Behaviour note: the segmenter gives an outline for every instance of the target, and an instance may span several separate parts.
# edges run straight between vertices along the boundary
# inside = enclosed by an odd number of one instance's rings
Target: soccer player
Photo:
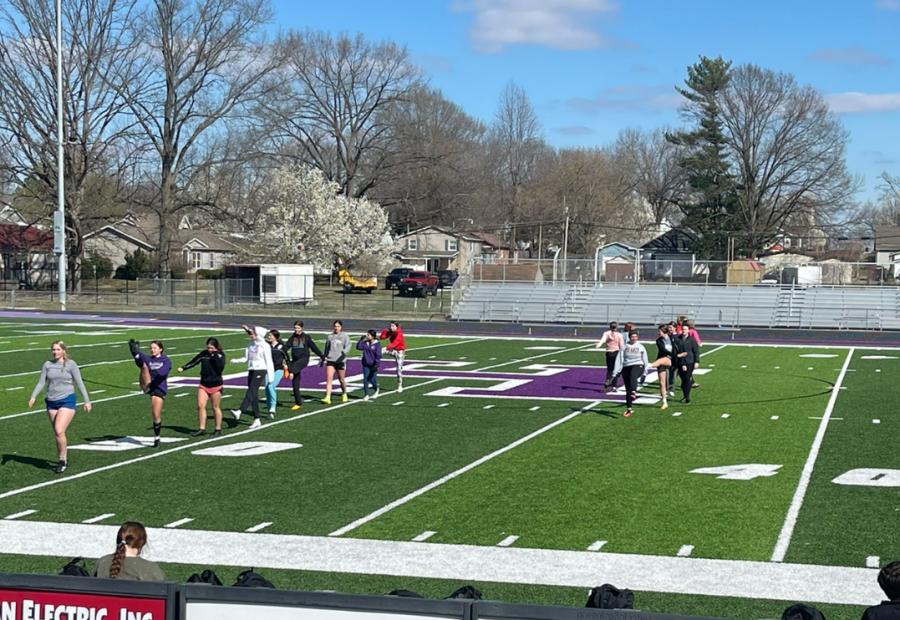
[[[395,359],[398,384],[397,392],[403,392],[403,365],[405,357],[406,348],[404,336],[399,322],[391,321],[388,328],[382,331],[380,335],[381,340],[389,339],[389,344],[385,349],[386,353]]]
[[[274,380],[266,384],[265,390],[268,412],[268,419],[274,419],[277,405],[277,393],[276,389],[285,373],[286,361],[285,343],[280,340],[280,331],[274,330],[270,330],[266,338],[271,347],[271,353],[274,371]]]
[[[662,404],[661,409],[668,409],[667,398],[667,384],[668,370],[673,366],[675,357],[679,353],[678,340],[669,336],[669,325],[663,324],[658,327],[659,335],[656,340],[657,350],[657,359],[650,366],[657,369],[657,373],[660,385],[660,392],[662,399]]]
[[[629,340],[620,351],[617,359],[615,371],[617,375],[621,374],[624,380],[626,392],[626,411],[623,417],[631,417],[633,404],[637,396],[638,378],[642,376],[649,366],[646,350],[639,342],[639,333],[633,329],[629,334]]]
[[[290,361],[285,375],[291,379],[295,403],[291,409],[295,411],[302,408],[302,398],[300,390],[301,384],[301,373],[308,365],[311,351],[317,355],[324,362],[324,354],[309,335],[303,331],[304,323],[298,320],[294,322],[293,332],[285,344],[285,348],[290,357]]]
[[[198,430],[191,434],[196,437],[204,435],[207,418],[206,406],[208,401],[212,401],[215,428],[212,436],[220,436],[223,417],[222,411],[220,407],[224,386],[222,374],[226,364],[226,357],[217,339],[212,337],[206,340],[206,348],[195,356],[192,360],[177,369],[179,373],[199,365],[201,366],[201,373],[197,396],[198,418]]]
[[[38,395],[47,383],[45,399],[47,413],[55,434],[58,456],[58,462],[54,472],[61,475],[67,468],[67,429],[74,417],[77,404],[74,386],[78,387],[84,399],[84,410],[90,412],[92,408],[89,396],[76,363],[68,358],[66,345],[60,340],[52,342],[51,351],[53,359],[43,364],[38,382],[33,391],[28,406],[32,407]]]
[[[129,343],[130,350],[136,364],[140,369],[140,386],[142,391],[150,397],[154,436],[154,448],[160,448],[161,412],[167,392],[167,378],[172,368],[171,362],[164,352],[164,346],[160,340],[152,340],[149,347],[151,354],[147,355],[140,350],[140,343],[132,339]]]
[[[619,351],[624,344],[624,338],[618,330],[618,323],[614,321],[609,324],[609,330],[603,333],[601,339],[596,345],[597,349],[606,346],[606,378],[604,390],[608,390],[612,386],[614,390],[617,378],[614,374],[615,366]]]
[[[370,329],[359,341],[356,348],[362,352],[362,367],[364,396],[364,400],[369,400],[369,386],[370,382],[374,392],[372,398],[378,398],[379,392],[377,378],[377,374],[382,355],[382,347],[376,332],[374,329]]]
[[[325,388],[326,392],[322,402],[327,405],[331,404],[332,385],[335,375],[337,375],[342,391],[341,401],[346,403],[348,399],[346,381],[346,357],[352,348],[349,336],[342,332],[342,321],[336,320],[333,325],[334,332],[327,337],[324,352],[324,356],[326,367],[326,381]]]
[[[239,408],[231,411],[233,418],[238,421],[242,413],[252,410],[254,419],[250,426],[251,429],[261,427],[259,407],[259,390],[267,381],[272,382],[274,378],[274,368],[272,362],[271,347],[265,340],[267,330],[259,325],[253,328],[243,325],[243,329],[251,339],[243,357],[232,360],[232,363],[248,363],[247,389],[244,398]]]

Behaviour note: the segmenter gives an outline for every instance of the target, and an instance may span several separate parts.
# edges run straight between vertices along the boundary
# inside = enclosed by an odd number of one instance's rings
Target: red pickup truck
[[[411,271],[406,278],[403,278],[398,286],[399,295],[404,296],[408,295],[425,297],[429,292],[435,297],[438,288],[439,280],[435,274],[423,271]]]

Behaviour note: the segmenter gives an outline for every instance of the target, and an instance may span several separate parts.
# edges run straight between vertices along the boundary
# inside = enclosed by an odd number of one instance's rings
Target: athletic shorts
[[[223,385],[213,387],[209,387],[201,385],[200,384],[199,389],[209,395],[222,392],[224,387]]]
[[[58,410],[63,408],[75,410],[76,406],[76,396],[74,392],[73,393],[59,400],[50,401],[45,398],[46,407],[48,411],[53,410]]]
[[[345,370],[345,362],[327,361],[326,364],[327,366],[332,367],[336,370]]]
[[[155,396],[160,398],[165,399],[167,393],[158,388],[159,387],[155,388],[151,391],[147,393],[150,397]]]

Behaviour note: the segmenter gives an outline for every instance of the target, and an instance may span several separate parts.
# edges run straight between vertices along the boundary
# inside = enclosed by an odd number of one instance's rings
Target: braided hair
[[[116,549],[111,563],[109,577],[113,579],[117,579],[126,558],[126,546],[135,549],[139,552],[146,545],[147,539],[146,531],[143,525],[138,522],[125,522],[120,528],[117,535]]]

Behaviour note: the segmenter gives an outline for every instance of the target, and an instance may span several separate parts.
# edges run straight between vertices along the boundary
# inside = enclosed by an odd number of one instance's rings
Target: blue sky
[[[406,45],[417,61],[424,66],[432,84],[473,115],[490,122],[505,84],[512,79],[527,91],[541,119],[547,140],[557,146],[600,146],[613,140],[621,129],[631,126],[647,128],[679,124],[674,86],[683,82],[687,68],[701,54],[793,73],[801,84],[811,84],[825,95],[851,135],[848,160],[851,171],[865,176],[865,189],[860,198],[875,197],[880,172],[900,173],[900,0],[342,0],[338,2],[299,2],[295,0],[273,0],[279,28],[361,32],[373,40],[390,39]]]

